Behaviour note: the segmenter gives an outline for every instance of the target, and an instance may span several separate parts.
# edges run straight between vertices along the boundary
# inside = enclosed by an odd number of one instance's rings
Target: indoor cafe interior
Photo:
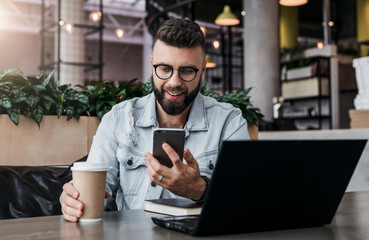
[[[113,192],[105,201],[104,215],[100,222],[91,224],[74,223],[66,219],[61,196],[64,184],[73,181],[71,166],[76,162],[86,162],[94,141],[102,139],[96,137],[104,115],[123,102],[155,96],[154,81],[158,79],[157,65],[153,65],[153,50],[157,32],[167,20],[181,18],[197,23],[204,38],[203,68],[166,65],[172,72],[165,82],[177,73],[183,85],[192,84],[181,76],[183,70],[195,70],[194,79],[204,73],[197,90],[205,97],[239,109],[247,129],[247,143],[236,151],[237,159],[248,161],[248,155],[259,159],[258,169],[261,181],[273,181],[261,163],[293,158],[308,169],[319,168],[314,174],[297,167],[296,163],[279,166],[285,172],[302,170],[303,174],[290,174],[296,177],[306,177],[304,184],[317,184],[309,187],[301,186],[298,192],[310,191],[312,196],[301,200],[302,216],[294,212],[295,221],[281,216],[281,222],[288,221],[287,225],[266,222],[268,211],[263,209],[250,228],[246,226],[249,220],[231,220],[232,227],[224,231],[216,224],[207,228],[205,235],[214,235],[206,239],[305,239],[369,239],[369,150],[369,146],[366,142],[369,138],[369,0],[70,0],[0,0],[0,239],[193,239],[189,235],[160,226],[152,219],[153,214],[142,209],[106,208],[107,202],[131,197],[137,193]],[[212,182],[213,171],[221,176],[215,161],[221,162],[224,149],[219,145],[215,158],[202,167],[200,160],[198,167],[208,175],[202,201],[201,220],[215,201],[211,202],[211,196],[216,196],[216,181]],[[145,169],[148,164],[143,153],[127,157],[127,161],[119,161],[119,149],[113,159],[121,169],[117,178],[124,187],[124,174],[127,169]],[[286,211],[294,204],[278,204],[285,194],[261,185],[269,193],[270,201],[258,201]],[[140,134],[130,132],[129,126],[139,127],[141,123],[130,116],[119,116],[126,121],[128,134],[140,139]],[[218,223],[238,215],[229,210],[213,216]],[[159,188],[167,179],[161,173],[156,183],[152,182],[146,188]],[[312,178],[331,182],[325,190]],[[244,184],[235,182],[240,192],[248,192]],[[118,149],[132,148],[117,139]],[[289,179],[291,193],[297,191],[292,183],[297,180]],[[192,235],[203,235],[199,224]],[[313,217],[302,215],[320,208]],[[242,211],[237,219],[247,218],[247,211]],[[265,153],[269,147],[275,153],[272,157]],[[143,159],[143,165],[136,165],[138,156]],[[242,205],[233,207],[243,208],[249,203],[247,199]],[[310,223],[324,218],[324,222]],[[149,180],[145,170],[143,178]],[[191,139],[186,131],[186,141]],[[328,203],[319,205],[320,200]],[[217,121],[216,117],[208,121]]]

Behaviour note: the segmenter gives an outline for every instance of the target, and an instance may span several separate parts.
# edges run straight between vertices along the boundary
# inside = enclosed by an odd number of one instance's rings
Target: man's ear
[[[154,56],[150,55],[150,60],[152,66],[153,64],[153,57]]]

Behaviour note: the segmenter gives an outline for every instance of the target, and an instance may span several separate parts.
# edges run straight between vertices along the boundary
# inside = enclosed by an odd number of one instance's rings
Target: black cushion
[[[63,168],[47,166],[38,166],[34,167],[26,166],[0,166],[0,219],[43,216],[54,215],[61,215],[61,207],[59,202],[59,198],[62,191],[62,187],[65,183],[70,181],[72,177],[70,166],[67,168]],[[77,161],[85,161],[87,157],[86,156]]]

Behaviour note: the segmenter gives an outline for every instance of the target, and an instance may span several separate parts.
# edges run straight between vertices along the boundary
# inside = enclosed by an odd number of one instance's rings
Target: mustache
[[[166,87],[162,86],[161,89],[165,91],[175,91],[182,92],[186,92],[186,90],[180,86],[174,87]]]

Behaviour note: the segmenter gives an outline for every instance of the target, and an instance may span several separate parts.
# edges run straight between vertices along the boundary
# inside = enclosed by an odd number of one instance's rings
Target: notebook
[[[157,225],[197,236],[244,233],[320,226],[331,223],[348,184],[363,150],[367,140],[280,140],[276,141],[227,141],[223,142],[201,212],[200,216],[161,216],[152,218],[153,222]]]
[[[198,215],[202,212],[201,211],[202,204],[196,202],[186,198],[170,198],[166,199],[158,199],[146,200],[145,202],[145,206],[144,210],[146,211],[159,213],[169,215],[173,215],[177,216],[182,215]]]

